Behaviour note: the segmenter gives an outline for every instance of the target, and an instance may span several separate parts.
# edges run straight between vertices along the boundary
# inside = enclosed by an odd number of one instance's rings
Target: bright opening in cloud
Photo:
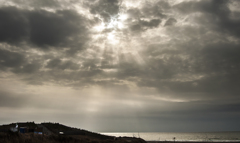
[[[108,34],[107,37],[108,43],[114,44],[118,44],[119,42],[119,41],[115,33],[116,32],[112,32]]]
[[[121,21],[123,21],[127,19],[128,17],[128,15],[126,14],[122,14],[120,15],[119,15],[118,19]]]
[[[94,27],[95,30],[99,32],[103,31],[105,28],[103,21],[102,23]]]

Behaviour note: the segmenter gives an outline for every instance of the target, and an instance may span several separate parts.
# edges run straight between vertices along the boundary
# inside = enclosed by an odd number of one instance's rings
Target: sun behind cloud
[[[118,35],[121,33],[124,28],[127,28],[125,21],[126,19],[127,21],[128,15],[126,14],[119,14],[115,16],[111,16],[110,20],[108,22],[104,22],[104,20],[100,18],[101,20],[100,24],[97,25],[93,28],[96,33],[97,31],[97,35],[101,35],[101,37],[104,37],[106,41],[104,41],[110,44],[115,45],[116,45],[120,43],[121,41]]]

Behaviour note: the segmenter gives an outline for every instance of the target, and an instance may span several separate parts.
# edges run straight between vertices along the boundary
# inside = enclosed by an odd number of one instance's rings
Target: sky
[[[191,132],[214,131],[240,131],[240,12],[240,1],[234,0],[102,0],[0,0],[0,124],[8,124],[14,122],[34,121],[38,123],[43,122],[57,122],[70,126],[100,132]]]

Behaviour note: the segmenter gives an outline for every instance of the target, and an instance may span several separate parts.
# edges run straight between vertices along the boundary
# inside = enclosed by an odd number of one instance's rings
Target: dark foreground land
[[[46,123],[36,124],[33,122],[24,122],[20,123],[17,123],[18,127],[16,132],[9,130],[12,128],[16,128],[16,123],[9,124],[0,126],[0,143],[240,143],[240,142],[233,141],[227,142],[220,142],[206,141],[201,142],[181,141],[147,141],[147,142],[140,138],[130,137],[117,137],[104,135],[81,129],[69,127],[58,123]],[[25,128],[24,133],[22,132],[21,128]]]
[[[15,132],[10,131],[10,128],[16,126],[16,123],[5,125],[0,126],[0,143],[148,143],[142,139],[138,138],[128,137],[118,137],[108,136],[97,133],[91,132],[86,130],[74,128],[59,124],[60,123],[46,123],[36,124],[33,122],[28,122],[26,123],[17,123],[18,125],[18,130],[19,131]],[[29,130],[24,133],[20,131],[22,127],[29,128],[27,129]],[[36,131],[43,133],[41,134],[35,133],[35,131]],[[36,130],[34,131],[30,132],[33,128],[34,129]]]

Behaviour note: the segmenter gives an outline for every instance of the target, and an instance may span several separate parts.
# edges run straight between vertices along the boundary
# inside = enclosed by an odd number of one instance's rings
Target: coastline
[[[119,132],[105,133],[101,133],[101,134],[119,137],[120,136],[124,137],[124,136],[141,138],[148,142],[157,143],[157,142],[162,143],[174,143],[174,137],[176,143],[205,143],[212,142],[216,143],[231,142],[238,142],[240,143],[240,132],[238,131],[230,131],[226,132],[197,132],[191,133],[183,132],[177,133],[179,132]]]
[[[231,140],[226,141],[222,140],[224,141],[145,141],[148,143],[240,143],[240,141],[229,141]]]

